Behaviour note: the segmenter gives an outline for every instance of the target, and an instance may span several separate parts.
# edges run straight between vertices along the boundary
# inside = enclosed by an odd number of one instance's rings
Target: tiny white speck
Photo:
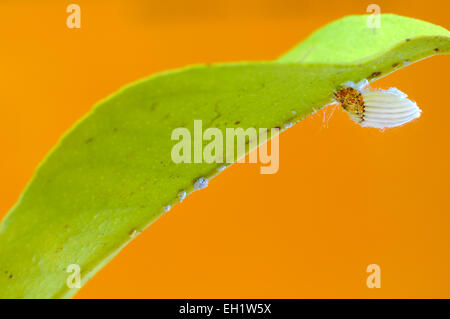
[[[366,79],[364,79],[356,83],[352,81],[348,81],[344,83],[345,88],[346,87],[350,87],[360,91],[364,88],[369,85],[369,81]]]
[[[412,63],[408,61],[404,61],[403,64],[405,66],[407,66],[411,64]]]
[[[194,190],[199,190],[204,188],[208,186],[208,179],[204,178],[205,177],[200,177],[199,179],[195,181],[193,186],[194,188]]]
[[[290,111],[293,113],[291,114],[295,114],[294,115],[298,113],[294,110]]]
[[[218,167],[217,170],[221,172],[222,171],[226,169],[226,166],[224,165],[222,165]]]
[[[164,212],[168,212],[171,208],[171,205],[168,205],[163,208]]]
[[[138,234],[137,230],[133,230],[130,234],[131,239],[132,238],[135,238]]]
[[[283,125],[285,129],[287,129],[293,126],[293,123],[286,123]]]
[[[181,191],[178,195],[178,196],[180,200],[180,202],[184,200],[186,196],[186,191],[182,190],[184,191]]]

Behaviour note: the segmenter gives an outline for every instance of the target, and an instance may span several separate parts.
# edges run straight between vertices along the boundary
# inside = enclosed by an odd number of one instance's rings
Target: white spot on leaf
[[[208,186],[208,179],[204,178],[205,177],[200,177],[199,179],[195,181],[193,186],[194,188],[194,190],[199,190],[204,188]]]
[[[181,203],[185,198],[186,196],[186,191],[182,190],[184,191],[181,191],[178,195],[178,196],[180,200]]]

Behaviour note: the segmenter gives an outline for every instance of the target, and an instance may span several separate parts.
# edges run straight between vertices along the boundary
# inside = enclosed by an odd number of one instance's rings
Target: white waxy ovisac
[[[364,127],[387,128],[399,126],[407,123],[421,116],[421,111],[416,103],[407,98],[407,95],[395,88],[391,88],[387,90],[378,90],[374,91],[366,90],[362,90],[361,94],[362,94],[365,106],[364,109],[364,113],[359,123]]]

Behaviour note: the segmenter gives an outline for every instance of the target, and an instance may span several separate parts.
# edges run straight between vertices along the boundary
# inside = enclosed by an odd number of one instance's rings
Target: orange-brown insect
[[[348,86],[347,88],[335,92],[335,96],[337,101],[341,103],[341,105],[345,110],[351,114],[355,115],[362,118],[364,113],[364,109],[365,107],[363,98],[361,93],[357,90]]]

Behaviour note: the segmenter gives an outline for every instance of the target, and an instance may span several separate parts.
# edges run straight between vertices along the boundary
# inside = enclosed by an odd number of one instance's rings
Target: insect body
[[[408,99],[406,94],[395,88],[391,88],[387,90],[371,90],[361,88],[362,84],[357,84],[349,83],[347,87],[335,92],[335,97],[342,107],[349,115],[351,119],[362,126],[367,127],[383,128],[400,126],[409,122],[416,118],[420,117],[421,111],[415,102]]]

